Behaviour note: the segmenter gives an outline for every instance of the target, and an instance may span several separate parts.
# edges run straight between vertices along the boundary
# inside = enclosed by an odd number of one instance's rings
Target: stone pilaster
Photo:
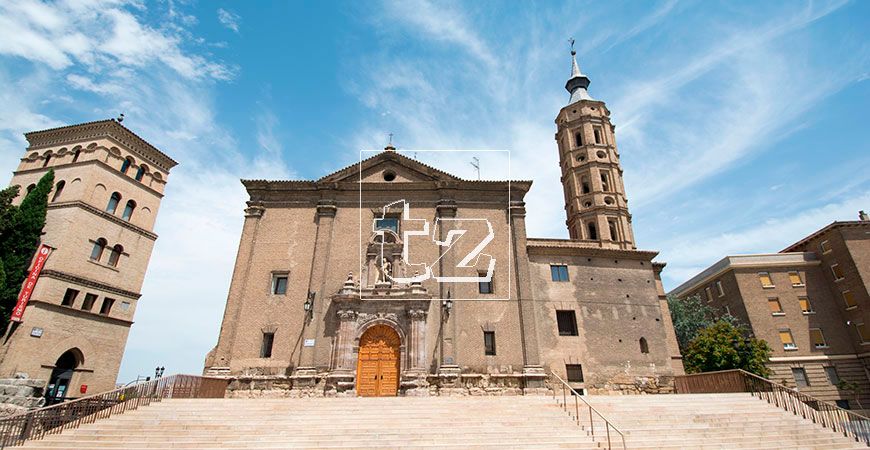
[[[454,366],[456,362],[456,309],[456,302],[453,310],[445,316],[443,307],[439,307],[441,332],[440,353],[440,365]],[[454,252],[445,253],[446,247],[439,247],[439,276],[454,276],[455,262]],[[437,216],[443,218],[455,218],[457,213],[457,206],[455,201],[451,199],[441,199],[436,206]],[[439,240],[444,241],[453,225],[451,220],[441,222],[439,229]],[[449,284],[440,283],[439,288],[439,294],[442,301],[448,298]]]
[[[320,201],[316,207],[317,228],[315,240],[314,252],[312,256],[312,265],[308,291],[315,293],[314,306],[306,323],[303,335],[303,343],[307,340],[315,340],[315,345],[311,347],[303,346],[300,353],[301,357],[301,363],[299,369],[313,369],[317,362],[316,353],[320,345],[316,341],[323,322],[323,314],[328,306],[327,297],[323,295],[326,281],[326,273],[328,266],[332,240],[334,218],[337,209],[334,203],[330,201]]]
[[[525,387],[530,388],[538,388],[543,386],[544,377],[542,377],[543,371],[541,367],[536,322],[536,314],[531,285],[531,276],[529,270],[526,243],[525,212],[525,204],[521,201],[511,201],[509,214],[511,224],[516,280],[517,296],[522,343]]]

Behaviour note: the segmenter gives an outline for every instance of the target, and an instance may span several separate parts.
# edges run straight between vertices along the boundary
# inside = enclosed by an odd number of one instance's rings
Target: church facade
[[[250,196],[218,343],[206,357],[204,374],[232,377],[232,396],[305,395],[503,395],[543,391],[552,372],[588,393],[668,392],[682,366],[660,278],[664,264],[652,261],[657,253],[636,249],[609,109],[587,93],[589,81],[574,62],[566,88],[572,97],[556,118],[556,133],[570,239],[540,239],[526,236],[524,195],[532,188],[532,181],[468,181],[404,156],[389,145],[383,152],[316,180],[242,180]]]

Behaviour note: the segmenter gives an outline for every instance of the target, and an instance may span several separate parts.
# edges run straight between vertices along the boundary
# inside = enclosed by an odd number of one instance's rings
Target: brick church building
[[[570,239],[531,238],[526,233],[524,198],[533,181],[483,181],[462,179],[399,153],[391,146],[372,157],[316,180],[242,180],[250,196],[218,343],[206,358],[204,373],[231,377],[234,396],[351,395],[371,396],[529,393],[540,390],[551,371],[588,393],[669,392],[674,374],[682,374],[682,365],[660,278],[664,263],[652,262],[657,252],[636,249],[610,110],[587,92],[589,81],[573,59],[571,76],[566,85],[571,100],[556,115],[556,134]]]

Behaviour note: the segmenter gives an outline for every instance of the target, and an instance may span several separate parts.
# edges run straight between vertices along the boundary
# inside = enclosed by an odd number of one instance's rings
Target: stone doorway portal
[[[357,391],[359,396],[396,396],[398,391],[399,376],[400,342],[399,334],[391,327],[387,325],[374,325],[363,333],[360,339],[358,358],[357,381]]]

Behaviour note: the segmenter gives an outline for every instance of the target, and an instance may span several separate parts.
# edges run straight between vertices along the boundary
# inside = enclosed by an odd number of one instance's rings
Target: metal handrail
[[[593,412],[605,423],[605,430],[608,450],[612,450],[610,429],[612,429],[620,436],[623,450],[626,449],[625,437],[623,433],[590,404],[575,390],[564,380],[560,377],[555,372],[551,372],[552,376],[556,378],[562,385],[562,409],[566,411],[570,417],[571,413],[567,405],[567,393],[566,388],[571,392],[574,399],[575,407],[574,417],[578,426],[583,427],[580,422],[580,411],[578,399],[584,403],[588,411],[589,419],[589,433],[595,441],[595,432]],[[553,397],[558,402],[555,389],[553,391]]]
[[[0,449],[23,444],[26,440],[38,440],[49,434],[55,434],[67,429],[74,429],[83,424],[92,423],[99,419],[105,418],[157,402],[165,398],[224,398],[228,380],[190,375],[173,375],[161,378],[36,409],[0,419]]]
[[[839,407],[835,405],[787,387],[741,369],[736,369],[744,376],[747,392],[776,406],[812,421],[835,432],[842,433],[846,437],[853,438],[857,442],[863,442],[870,447],[870,418]]]

